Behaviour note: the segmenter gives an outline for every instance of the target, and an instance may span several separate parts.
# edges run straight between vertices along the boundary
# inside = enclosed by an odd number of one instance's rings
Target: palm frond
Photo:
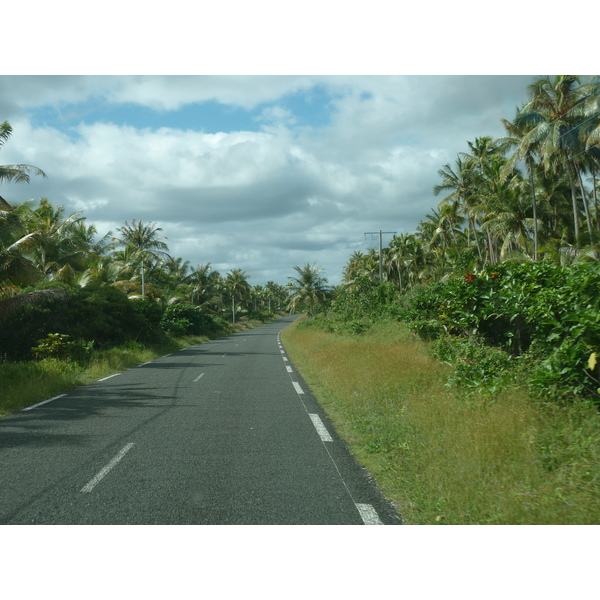
[[[0,322],[4,322],[24,309],[27,305],[40,303],[50,298],[61,299],[66,299],[70,297],[69,291],[58,289],[47,289],[23,293],[0,301]]]

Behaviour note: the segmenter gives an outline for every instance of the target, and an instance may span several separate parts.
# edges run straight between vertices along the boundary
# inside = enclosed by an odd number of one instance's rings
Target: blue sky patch
[[[258,131],[266,123],[261,114],[267,109],[279,107],[292,114],[295,126],[319,128],[330,123],[332,110],[331,96],[324,86],[315,86],[309,90],[286,95],[274,102],[264,103],[249,109],[212,101],[207,101],[187,104],[176,110],[155,110],[149,107],[133,103],[112,103],[100,98],[91,99],[82,103],[63,105],[59,107],[48,106],[27,110],[32,123],[35,127],[46,126],[53,127],[73,137],[73,128],[82,123],[88,125],[100,122],[143,129],[157,130],[164,127],[173,129],[203,131],[207,133],[242,131]]]

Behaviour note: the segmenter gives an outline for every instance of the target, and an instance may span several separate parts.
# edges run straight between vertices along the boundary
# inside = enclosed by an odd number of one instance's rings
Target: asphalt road
[[[93,383],[0,419],[0,524],[400,524],[400,520],[363,469],[357,465],[285,353],[278,333],[296,317],[285,317],[264,326],[197,345]]]

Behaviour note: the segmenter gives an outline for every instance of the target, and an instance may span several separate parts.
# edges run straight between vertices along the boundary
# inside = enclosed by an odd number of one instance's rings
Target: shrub
[[[54,333],[50,333],[35,346],[31,350],[32,355],[37,359],[55,358],[72,360],[79,363],[84,363],[89,360],[94,343],[81,340],[71,340],[69,335]]]
[[[426,341],[430,341],[438,339],[445,334],[446,331],[443,324],[435,320],[421,320],[419,321],[414,321],[409,324],[411,331],[418,334],[420,338]]]
[[[109,285],[80,288],[76,287],[70,288],[71,295],[67,300],[63,299],[49,298],[35,305],[25,306],[22,311],[0,327],[0,354],[5,355],[12,360],[23,360],[31,357],[31,348],[51,333],[57,333],[70,336],[72,340],[94,341],[98,346],[111,347],[129,339],[140,339],[147,333],[150,327],[147,318],[135,310],[134,305],[123,292]]]
[[[515,380],[514,358],[508,353],[501,349],[487,346],[473,339],[467,339],[448,336],[440,337],[432,347],[432,353],[439,359],[453,367],[453,371],[448,380],[448,384],[464,388],[476,388],[480,391],[494,393]]]
[[[600,374],[597,365],[588,366],[589,357],[600,351],[600,263],[579,262],[569,268],[545,261],[533,263],[505,263],[488,267],[479,273],[471,273],[429,286],[407,302],[407,314],[413,318],[412,328],[426,339],[434,339],[441,326],[454,337],[480,340],[483,346],[502,348],[514,357],[521,356],[530,366],[531,388],[536,394],[556,398],[574,395],[599,401]],[[457,380],[477,381],[475,369],[464,369],[465,365],[459,365]]]
[[[216,332],[222,329],[225,329],[226,325],[223,320],[203,312],[199,307],[187,304],[179,304],[166,307],[160,322],[160,326],[164,331],[176,336],[189,335],[203,335]]]

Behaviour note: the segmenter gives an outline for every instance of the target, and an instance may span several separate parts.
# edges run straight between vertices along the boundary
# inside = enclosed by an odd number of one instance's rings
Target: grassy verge
[[[465,395],[446,385],[450,370],[429,354],[427,344],[418,340],[400,323],[380,323],[361,335],[341,335],[294,324],[281,334],[288,353],[358,459],[369,471],[385,494],[396,505],[406,524],[600,524],[600,419],[595,407],[587,405],[560,406],[533,402],[524,389],[514,386],[491,396]]]
[[[222,331],[210,336],[189,336],[178,338],[168,338],[162,345],[151,348],[135,342],[128,342],[120,346],[101,351],[96,351],[85,366],[72,361],[55,359],[16,363],[0,363],[0,418],[10,413],[105,376],[131,368],[177,350],[201,343],[213,338],[220,337],[234,331],[242,331],[262,326],[263,322],[244,318],[228,331]],[[282,315],[273,315],[277,318]]]
[[[192,336],[170,340],[159,346],[150,348],[135,342],[128,342],[118,347],[95,352],[87,365],[81,365],[71,361],[51,358],[38,361],[0,364],[0,417],[58,394],[100,378],[138,365],[179,349],[206,341],[210,338],[203,336]]]

